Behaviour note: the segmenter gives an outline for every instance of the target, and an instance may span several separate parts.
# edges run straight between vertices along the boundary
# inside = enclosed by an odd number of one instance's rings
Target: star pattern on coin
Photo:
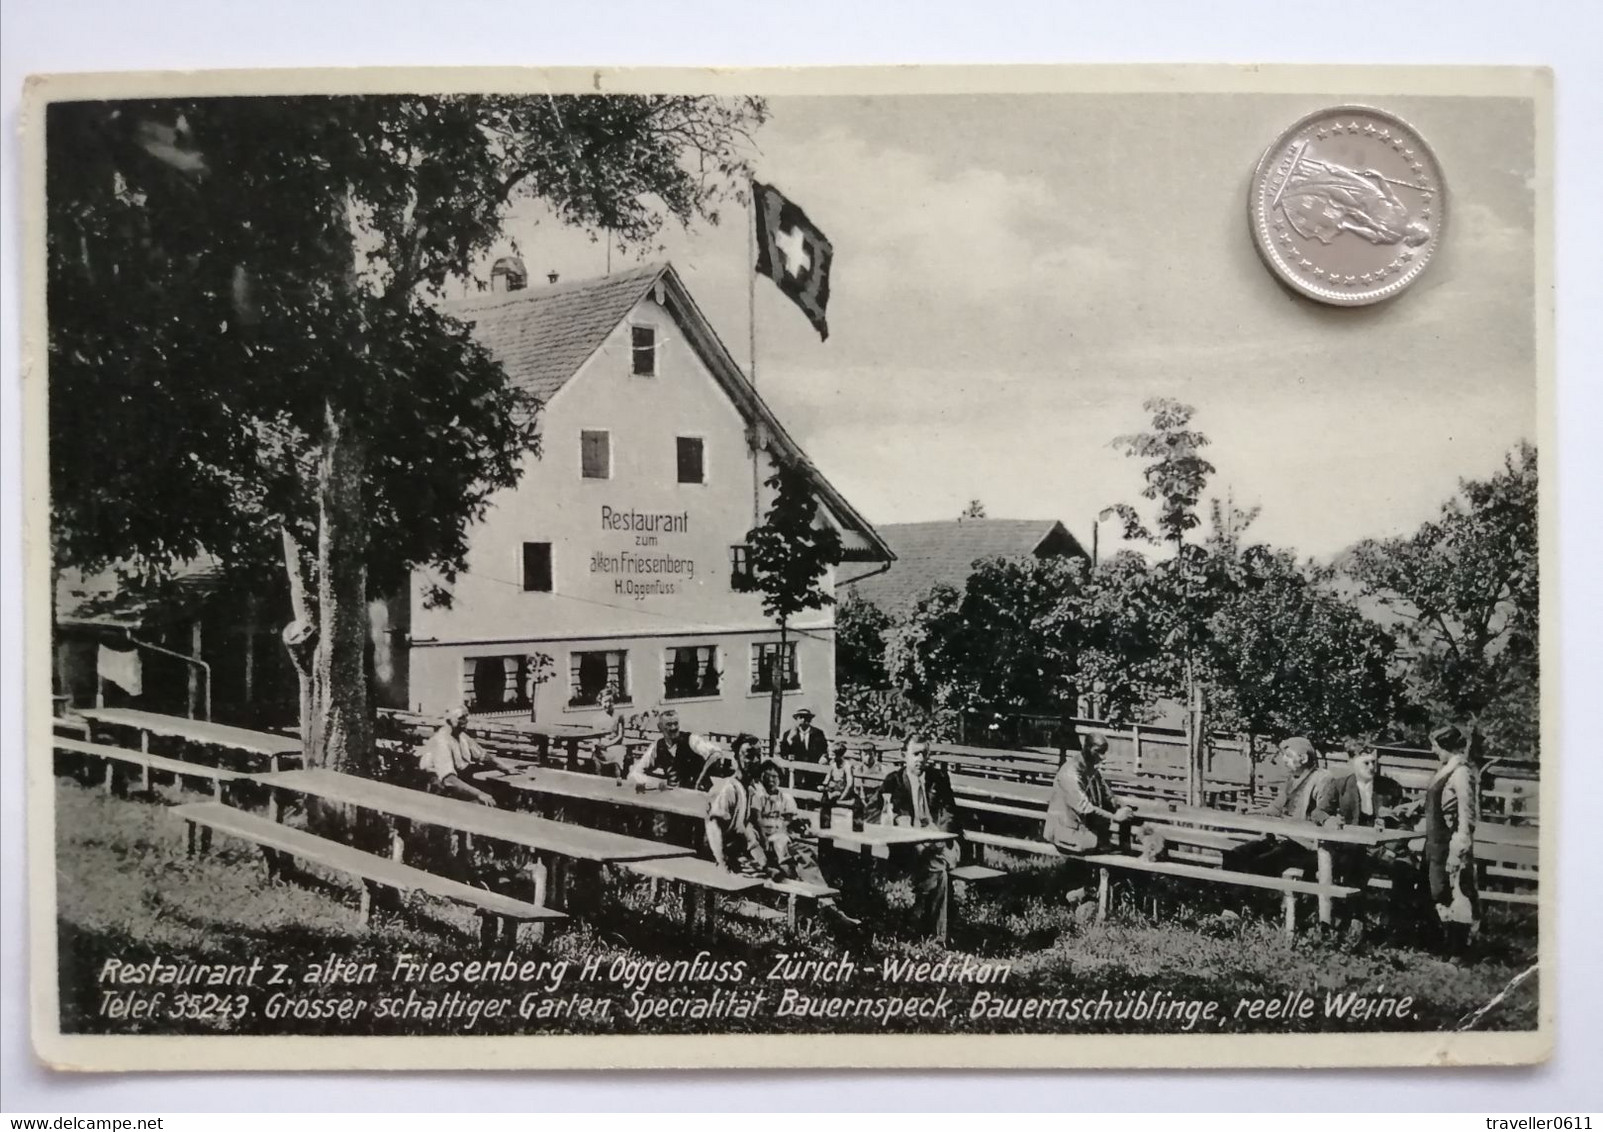
[[[1435,216],[1445,210],[1445,187],[1436,179],[1436,162],[1419,136],[1381,111],[1365,117],[1318,117],[1296,132],[1285,133],[1261,163],[1254,195],[1257,239],[1269,267],[1306,294],[1342,305],[1375,301],[1405,288],[1429,261],[1440,232]],[[1399,240],[1391,247],[1371,247],[1384,256],[1347,271],[1334,269],[1328,262],[1339,250],[1363,251],[1360,228],[1344,224],[1348,206],[1362,214],[1376,176],[1398,187],[1410,227],[1409,240],[1420,237],[1413,248]],[[1329,170],[1329,180],[1309,176],[1312,166]],[[1347,136],[1362,139],[1357,145],[1340,145]],[[1434,204],[1437,195],[1444,196],[1442,207]],[[1305,233],[1320,233],[1317,242]]]

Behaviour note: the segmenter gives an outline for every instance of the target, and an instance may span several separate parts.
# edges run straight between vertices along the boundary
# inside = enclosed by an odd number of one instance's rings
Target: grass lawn
[[[1013,997],[1107,997],[1116,1004],[1140,992],[1220,1004],[1210,1032],[1450,1029],[1535,960],[1534,916],[1495,909],[1473,957],[1451,961],[1413,948],[1344,941],[1309,930],[1288,941],[1280,933],[1275,900],[1259,911],[1231,892],[1146,887],[1105,924],[1081,924],[1063,900],[1063,869],[1031,867],[972,891],[954,903],[953,953],[1011,964],[1006,983],[984,987],[945,983],[953,1002],[948,1020],[810,1019],[758,1011],[752,1017],[631,1019],[627,1013],[639,987],[606,972],[636,973],[640,961],[690,959],[702,946],[684,933],[673,898],[656,907],[644,883],[612,876],[601,913],[535,945],[526,934],[518,956],[572,963],[563,986],[548,994],[536,983],[398,985],[391,977],[398,954],[444,959],[479,959],[474,914],[436,900],[358,928],[355,883],[342,876],[269,884],[258,849],[220,837],[207,857],[185,857],[183,823],[167,812],[176,788],[164,784],[159,799],[115,798],[58,778],[57,823],[60,990],[66,1033],[343,1033],[434,1034],[466,1032],[462,1016],[352,1021],[267,1018],[263,1007],[272,988],[255,989],[252,1013],[241,1019],[103,1018],[100,974],[105,960],[283,964],[294,975],[333,956],[376,964],[379,978],[369,986],[290,985],[292,998],[408,996],[427,1002],[453,993],[508,999],[507,1014],[473,1021],[475,1034],[561,1032],[1179,1032],[1183,1021],[971,1019],[969,1002],[978,990]],[[883,886],[884,908],[856,939],[838,938],[816,923],[791,940],[775,925],[726,916],[713,959],[746,963],[746,979],[716,986],[746,996],[765,991],[771,1004],[787,989],[809,996],[886,997],[936,994],[936,984],[887,985],[876,974],[885,957],[941,957],[945,952],[905,936],[911,892],[905,880]],[[845,952],[862,968],[850,982],[767,982],[765,976],[781,954],[828,959]],[[1327,1018],[1326,995],[1355,992],[1415,999],[1405,1021]],[[1241,998],[1277,997],[1298,990],[1314,997],[1313,1018],[1257,1022],[1232,1014]],[[1480,1021],[1480,1029],[1527,1029],[1535,1026],[1538,981],[1532,977]],[[608,1017],[543,1021],[518,1014],[520,1005],[575,996],[612,1001]],[[714,983],[663,982],[643,993],[673,999],[708,995]],[[600,957],[602,977],[581,984],[579,964]]]

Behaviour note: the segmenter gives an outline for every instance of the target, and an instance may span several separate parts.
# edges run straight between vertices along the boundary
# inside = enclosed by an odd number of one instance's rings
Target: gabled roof
[[[878,531],[894,552],[897,562],[888,572],[853,584],[852,592],[892,614],[912,606],[936,584],[946,584],[961,593],[976,561],[993,557],[1089,556],[1059,520],[966,519],[880,525]]]
[[[820,501],[842,531],[846,562],[888,562],[895,556],[879,535],[814,466],[753,387],[696,304],[671,264],[656,263],[602,277],[460,300],[447,304],[447,311],[473,325],[475,335],[503,365],[510,380],[545,403],[571,379],[641,300],[659,290],[661,301],[716,381],[741,413],[758,442],[805,470]]]
[[[446,304],[448,312],[473,325],[475,335],[499,360],[513,383],[545,402],[569,380],[650,289],[667,265],[658,263],[607,276],[542,287],[473,297]]]

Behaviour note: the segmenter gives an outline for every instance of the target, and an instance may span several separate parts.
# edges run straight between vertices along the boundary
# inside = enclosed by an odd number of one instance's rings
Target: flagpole
[[[748,318],[749,376],[754,387],[757,380],[756,332],[755,320],[756,234],[755,183],[751,189],[751,199],[749,203],[747,232],[748,253],[746,265],[746,271],[748,282]]]
[[[756,240],[756,183],[752,181],[749,186],[747,237],[748,253],[745,268],[748,284],[748,355],[749,377],[754,390],[757,382],[757,339],[755,318]],[[760,436],[756,423],[752,427],[752,523],[754,528],[760,524]]]

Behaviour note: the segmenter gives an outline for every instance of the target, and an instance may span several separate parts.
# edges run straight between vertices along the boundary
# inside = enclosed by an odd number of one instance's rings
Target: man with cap
[[[444,715],[442,726],[428,739],[419,751],[419,768],[432,777],[433,789],[445,796],[495,806],[496,800],[473,781],[486,771],[497,770],[512,772],[520,768],[487,752],[465,729],[469,711],[461,705],[450,708]]]
[[[708,760],[707,774],[718,781],[711,788],[705,825],[706,842],[715,863],[731,871],[756,870],[754,859],[761,848],[756,844],[751,825],[751,793],[758,780],[761,761],[759,741],[753,735],[741,734],[735,739],[733,754]]]
[[[1312,824],[1319,791],[1327,775],[1319,766],[1319,753],[1309,739],[1300,736],[1286,739],[1279,746],[1275,760],[1286,770],[1287,777],[1272,802],[1254,812],[1267,816]],[[1295,839],[1269,834],[1226,851],[1222,856],[1225,869],[1277,877],[1290,868],[1301,868],[1306,876],[1315,876],[1317,839]]]
[[[1456,725],[1444,726],[1431,734],[1430,743],[1440,765],[1426,788],[1424,806],[1425,832],[1425,864],[1431,896],[1448,951],[1462,951],[1479,927],[1480,911],[1473,852],[1478,805],[1471,736]]]
[[[814,713],[809,708],[801,707],[792,714],[797,724],[782,736],[779,748],[779,758],[794,761],[825,762],[829,748],[826,736],[813,726]]]

